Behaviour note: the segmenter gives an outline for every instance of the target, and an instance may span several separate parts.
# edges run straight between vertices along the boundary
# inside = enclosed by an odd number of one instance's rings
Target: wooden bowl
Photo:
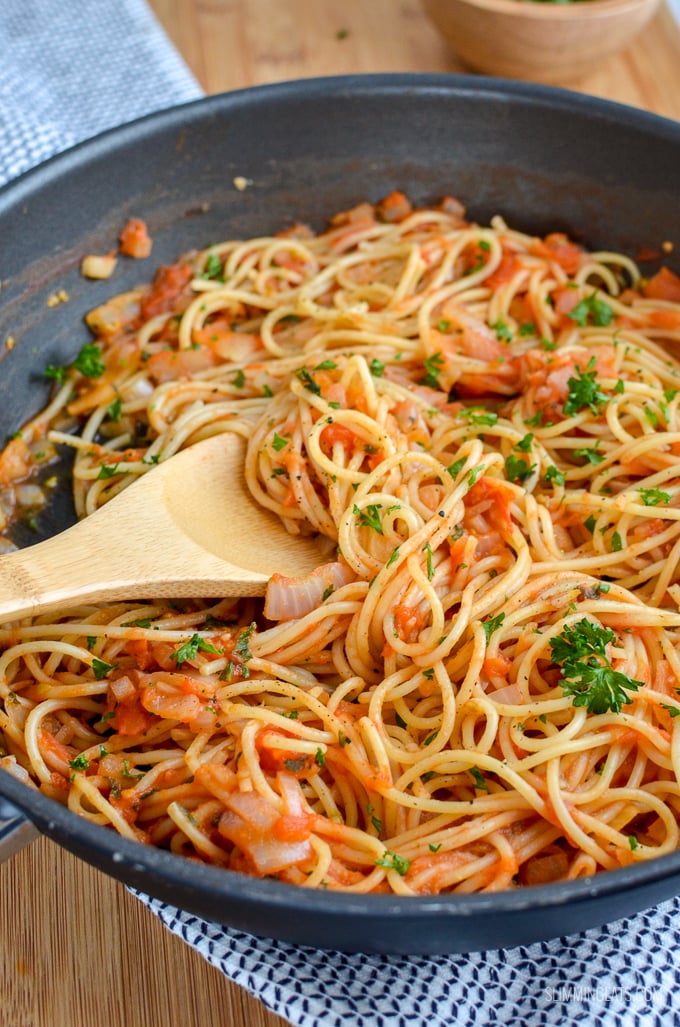
[[[661,0],[581,0],[575,3],[533,2],[529,0],[421,0],[424,10],[462,60],[474,70],[490,75],[556,84],[571,80],[595,69],[599,60],[626,46],[655,12]]]

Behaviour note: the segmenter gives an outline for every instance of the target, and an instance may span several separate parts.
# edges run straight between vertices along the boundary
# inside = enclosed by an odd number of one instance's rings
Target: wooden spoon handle
[[[60,534],[30,547],[0,557],[0,620],[12,620],[63,605],[71,605],[103,599],[129,598],[254,596],[264,594],[269,575],[238,567],[203,549],[191,539],[179,533],[172,517],[159,498],[153,471],[95,513]],[[134,513],[153,502],[153,518],[146,509],[144,517]]]

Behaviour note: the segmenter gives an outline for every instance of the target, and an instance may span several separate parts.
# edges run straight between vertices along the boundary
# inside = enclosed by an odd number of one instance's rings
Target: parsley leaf
[[[204,279],[224,282],[223,269],[222,262],[217,254],[211,252],[207,258],[202,272],[200,277]]]
[[[568,316],[582,327],[589,325],[600,326],[604,327],[610,324],[614,316],[614,311],[606,302],[598,297],[595,291],[590,296],[582,300],[569,312]]]
[[[461,412],[470,424],[477,425],[486,425],[491,426],[496,424],[498,420],[498,414],[492,411],[488,411],[481,408],[470,408]]]
[[[544,477],[547,482],[560,486],[565,486],[566,480],[564,475],[556,466],[552,465],[547,468]]]
[[[573,455],[578,458],[582,458],[592,465],[597,465],[603,462],[604,456],[597,451],[597,446],[593,447],[577,448],[573,449]]]
[[[503,612],[494,617],[482,622],[486,637],[487,644],[489,643],[491,634],[501,626],[505,618],[505,613]]]
[[[108,673],[114,669],[118,665],[114,664],[110,664],[102,660],[95,657],[92,662],[92,668],[96,680],[101,680],[106,677]]]
[[[175,652],[171,654],[171,658],[176,660],[178,668],[183,663],[189,660],[195,659],[199,651],[214,654],[221,654],[219,650],[202,638],[199,634],[195,633],[189,640],[178,648]]]
[[[426,542],[422,548],[426,553],[426,570],[428,581],[432,581],[434,575],[433,558],[432,548],[430,542]]]
[[[383,535],[383,530],[380,517],[380,512],[382,508],[380,504],[369,504],[362,510],[354,503],[353,510],[354,515],[358,517],[361,525],[370,528],[379,534]]]
[[[476,790],[482,790],[488,792],[490,791],[489,786],[481,770],[476,766],[469,768],[469,772],[473,778]]]
[[[505,470],[509,480],[513,482],[518,482],[522,484],[532,475],[536,468],[536,464],[529,465],[526,460],[516,457],[511,453],[505,460]]]
[[[568,390],[568,395],[563,407],[563,411],[567,416],[571,416],[588,407],[595,414],[599,413],[604,404],[608,403],[609,397],[599,387],[597,383],[597,373],[594,369],[595,363],[595,358],[591,357],[584,373],[577,364],[575,368],[577,377],[570,377],[567,382]]]
[[[101,348],[96,343],[85,343],[75,359],[69,364],[59,367],[48,365],[44,373],[46,377],[56,380],[59,385],[65,380],[66,374],[69,370],[75,370],[86,377],[93,378],[100,377],[105,371]]]
[[[444,365],[444,359],[440,350],[423,361],[423,365],[426,373],[418,382],[418,384],[426,385],[434,389],[441,389],[441,385],[439,381],[439,375]]]
[[[407,859],[398,855],[398,854],[386,849],[382,857],[375,860],[375,865],[396,870],[400,876],[405,876],[410,867],[410,861]]]
[[[638,491],[642,500],[644,505],[649,506],[655,506],[661,504],[668,504],[671,500],[671,495],[657,488],[640,488]]]
[[[464,457],[459,459],[450,465],[447,469],[452,478],[456,478],[466,463],[466,458]]]
[[[611,711],[620,713],[622,705],[633,701],[629,693],[642,687],[643,683],[613,669],[606,653],[606,646],[617,639],[611,628],[602,627],[584,617],[572,626],[566,625],[561,633],[550,640],[551,655],[554,662],[561,665],[562,676],[560,682],[564,694],[572,696],[574,706],[587,708],[590,713],[601,714]]]
[[[302,383],[306,389],[316,395],[321,395],[321,388],[313,378],[308,369],[303,367],[296,372],[296,376]]]

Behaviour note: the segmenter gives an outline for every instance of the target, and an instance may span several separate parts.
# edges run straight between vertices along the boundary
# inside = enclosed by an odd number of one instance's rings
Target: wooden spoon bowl
[[[30,547],[0,556],[0,620],[8,621],[63,605],[106,599],[252,596],[263,595],[274,571],[291,577],[309,573],[324,561],[322,539],[291,535],[275,514],[256,505],[246,486],[243,468],[245,441],[235,434],[223,433],[200,442],[159,464],[93,514],[58,535]]]

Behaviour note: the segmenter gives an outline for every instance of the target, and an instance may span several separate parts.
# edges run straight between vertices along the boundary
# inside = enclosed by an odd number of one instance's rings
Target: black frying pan
[[[514,226],[537,233],[563,229],[590,246],[620,249],[633,255],[670,240],[676,247],[666,262],[680,271],[680,124],[617,105],[550,88],[470,77],[389,75],[312,80],[232,93],[189,104],[106,134],[51,161],[0,192],[0,438],[17,428],[46,401],[45,365],[69,362],[88,338],[81,315],[104,298],[150,277],[153,268],[130,261],[107,283],[85,282],[78,273],[79,259],[88,252],[107,252],[128,215],[144,217],[154,239],[153,265],[221,239],[273,231],[299,219],[321,228],[328,216],[363,199],[376,200],[397,187],[421,204],[451,193],[464,201],[471,215],[482,222],[499,212]],[[522,944],[591,927],[645,908],[680,892],[680,853],[588,879],[497,894],[410,898],[313,892],[212,868],[119,838],[114,832],[89,824],[0,771],[0,793],[17,808],[0,803],[0,842],[3,828],[7,852],[28,833],[26,818],[69,850],[126,883],[197,914],[257,934],[321,947],[391,953],[453,952]],[[41,520],[40,532],[50,534],[74,520],[66,493]],[[49,295],[65,289],[70,299],[56,307],[46,305]],[[241,192],[233,184],[237,175],[253,182]],[[1,345],[9,334],[17,341],[11,352]]]

